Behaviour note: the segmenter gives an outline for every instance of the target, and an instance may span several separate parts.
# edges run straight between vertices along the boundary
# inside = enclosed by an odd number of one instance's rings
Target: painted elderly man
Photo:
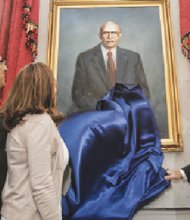
[[[107,94],[107,93],[116,83],[120,83],[131,86],[135,85],[139,85],[143,90],[146,96],[149,97],[149,89],[146,77],[140,55],[133,51],[119,47],[118,44],[120,39],[122,35],[121,27],[116,23],[112,21],[106,21],[100,28],[99,34],[100,42],[98,45],[84,52],[80,53],[77,59],[76,63],[74,79],[73,83],[72,92],[73,107],[72,111],[78,111],[95,110],[97,101]]]

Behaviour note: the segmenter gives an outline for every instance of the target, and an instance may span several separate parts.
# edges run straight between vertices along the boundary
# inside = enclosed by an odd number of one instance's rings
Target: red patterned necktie
[[[107,61],[107,69],[109,76],[110,80],[113,86],[115,83],[115,75],[116,69],[114,61],[112,56],[112,52],[110,51],[108,52],[107,53],[108,58]]]

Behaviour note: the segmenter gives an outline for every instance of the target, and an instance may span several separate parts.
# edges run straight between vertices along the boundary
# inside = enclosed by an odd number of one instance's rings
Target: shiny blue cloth
[[[159,133],[152,110],[140,87],[136,86],[131,87],[120,84],[116,84],[114,88],[101,100],[97,104],[97,111],[88,112],[76,114],[71,116],[62,123],[59,128],[60,133],[65,142],[68,147],[70,155],[70,162],[72,170],[72,181],[71,186],[67,194],[63,197],[62,201],[63,215],[68,216],[74,220],[119,220],[124,219],[130,220],[136,211],[149,202],[167,188],[171,184],[164,179],[165,171],[162,167],[163,155],[161,148]]]

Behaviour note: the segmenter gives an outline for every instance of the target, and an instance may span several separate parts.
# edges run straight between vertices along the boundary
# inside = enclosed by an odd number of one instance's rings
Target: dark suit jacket
[[[72,90],[72,97],[74,106],[71,111],[78,111],[95,110],[97,100],[101,99],[111,88],[112,86],[107,73],[103,58],[102,52],[99,43],[99,45],[80,54],[79,55],[76,64],[75,73]],[[116,54],[117,69],[116,76],[116,82],[126,84],[137,84],[141,86],[147,96],[149,97],[149,90],[141,59],[139,54],[129,50],[117,47]]]
[[[7,171],[7,156],[5,151],[6,137],[7,136],[6,132],[3,127],[2,123],[2,119],[0,117],[0,210],[1,208],[1,195],[4,185],[6,179]]]
[[[190,183],[190,165],[188,165],[182,168],[182,171],[183,169],[187,177],[188,182]]]

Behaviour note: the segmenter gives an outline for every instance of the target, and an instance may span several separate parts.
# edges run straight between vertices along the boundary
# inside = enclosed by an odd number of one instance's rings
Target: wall
[[[163,166],[166,168],[171,168],[173,169],[182,167],[190,162],[190,103],[189,99],[190,93],[190,63],[181,53],[179,21],[179,6],[178,0],[171,0],[171,7],[172,25],[174,37],[174,43],[178,76],[179,93],[180,101],[180,110],[181,118],[182,130],[184,145],[184,152],[173,152],[165,153],[164,156],[165,157]],[[134,218],[136,220],[148,220],[154,218],[154,220],[160,219],[175,220],[185,220],[189,219],[190,213],[188,210],[174,211],[173,208],[190,208],[190,185],[184,181],[176,182],[172,181],[172,187],[164,192],[158,199],[154,201],[136,214]],[[40,0],[40,11],[39,34],[39,50],[38,61],[46,62],[47,51],[48,33],[48,22],[49,0]]]

